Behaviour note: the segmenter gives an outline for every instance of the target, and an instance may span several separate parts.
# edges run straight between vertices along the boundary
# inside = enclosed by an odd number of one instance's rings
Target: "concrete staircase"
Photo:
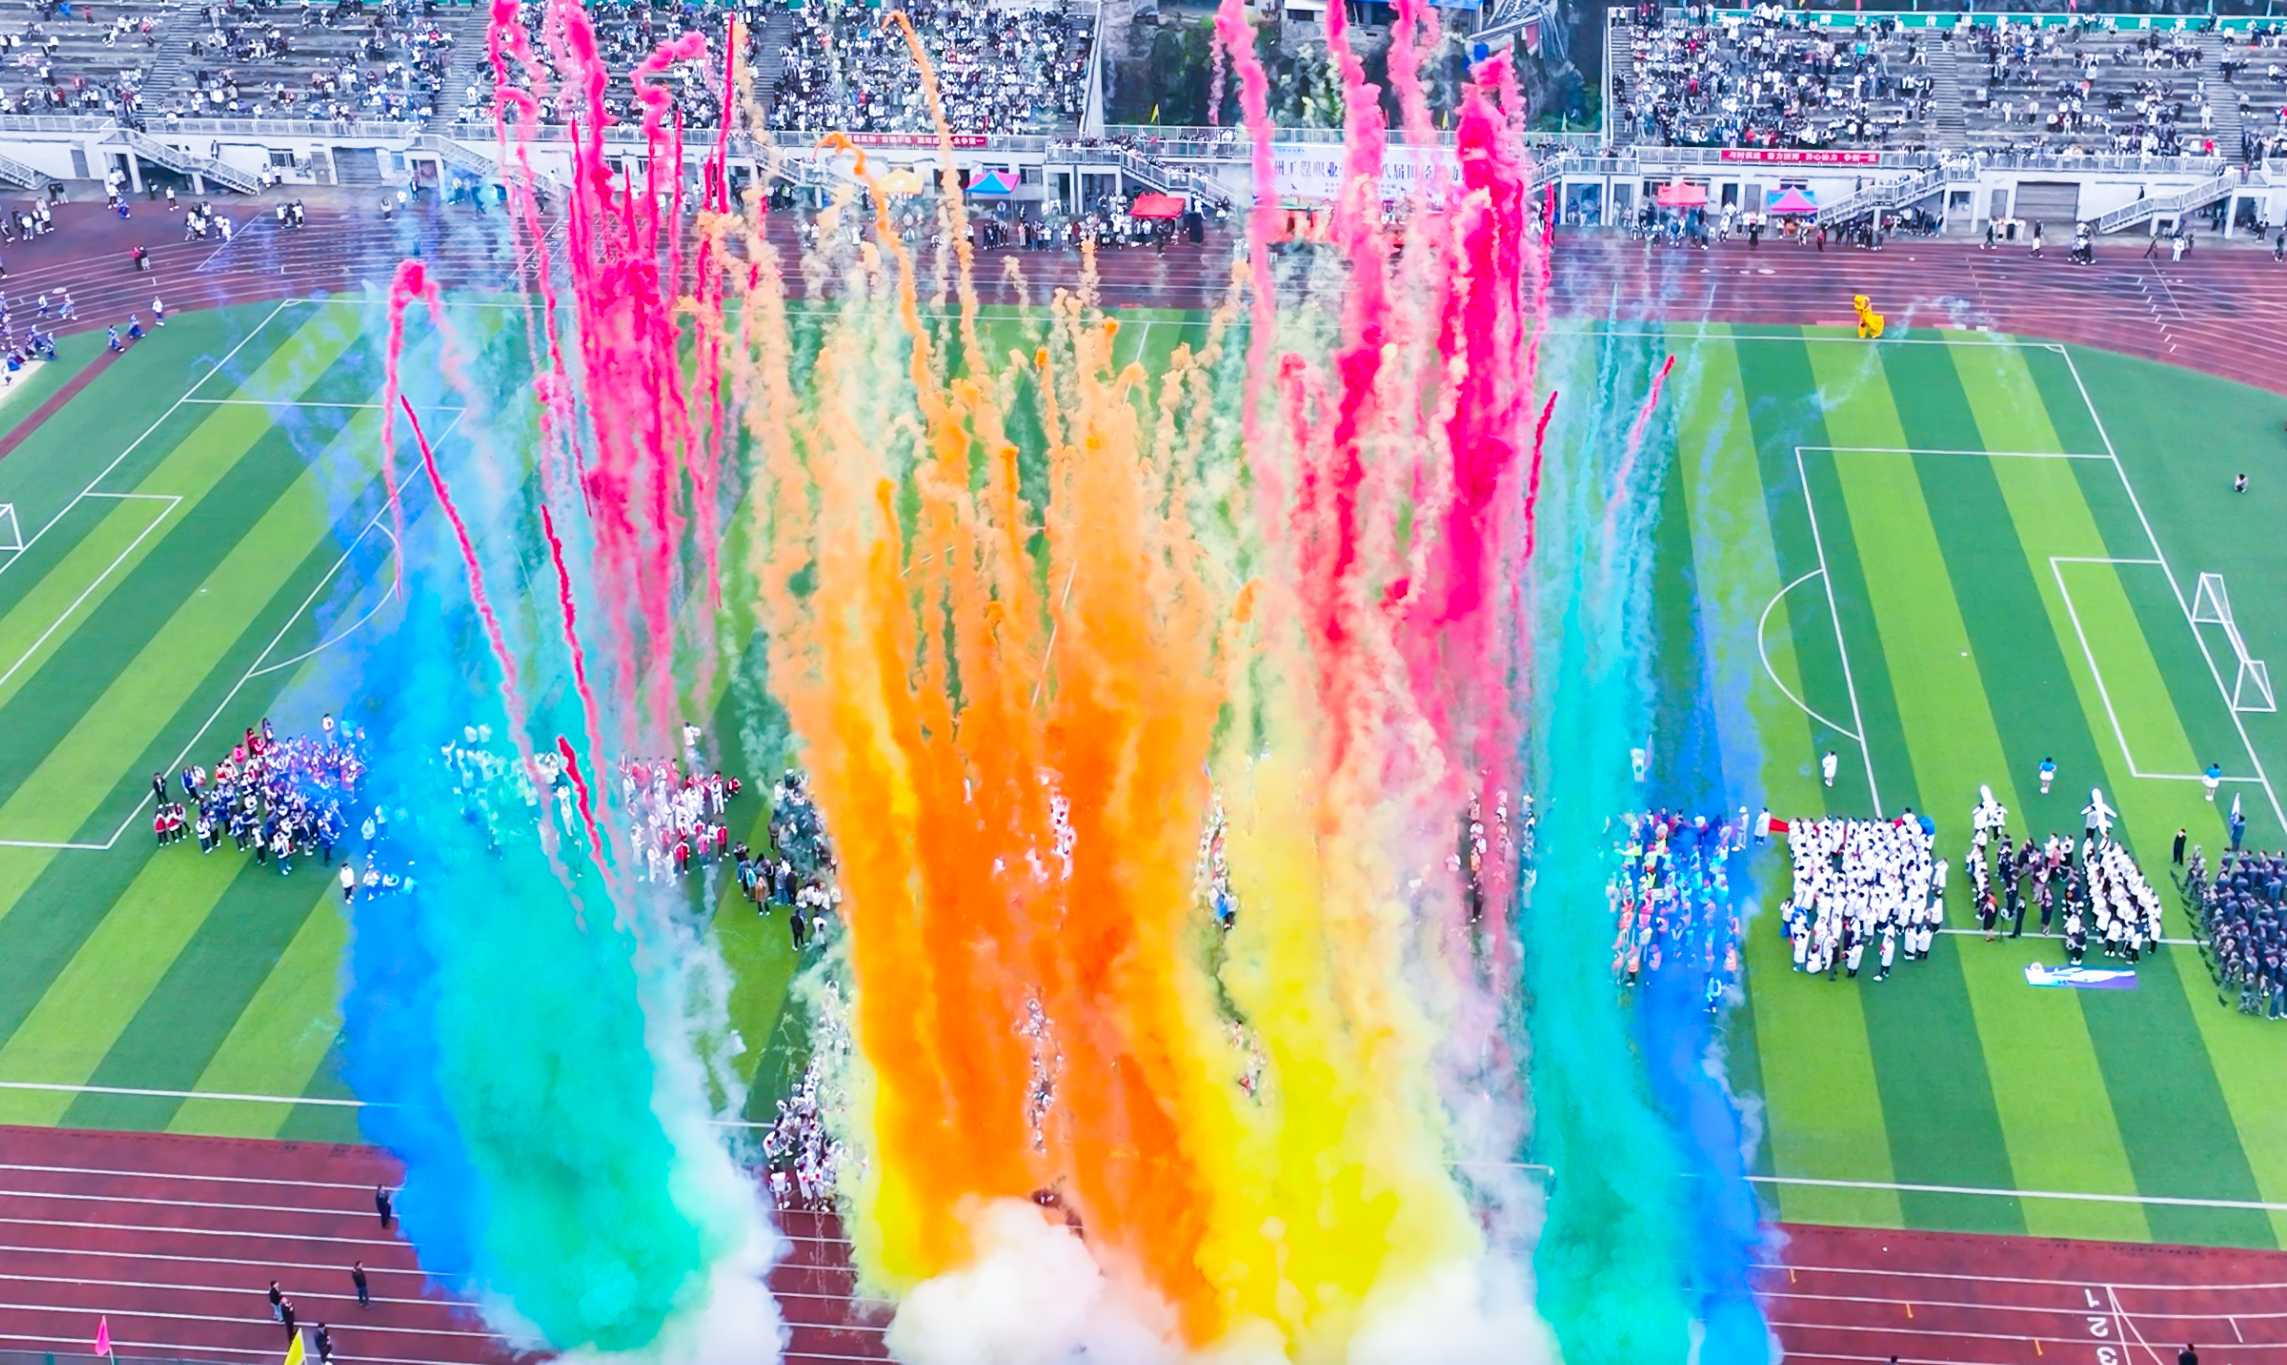
[[[214,159],[191,152],[128,127],[121,126],[112,139],[123,143],[137,156],[187,176],[198,177],[210,186],[217,185],[241,193],[253,193],[259,188],[256,178],[252,175]]]
[[[189,47],[192,40],[208,30],[204,5],[187,1],[165,12],[160,42],[152,57],[141,88],[142,110],[147,121],[174,106],[187,95],[187,76],[190,68]]]
[[[2213,138],[2219,155],[2235,160],[2240,156],[2243,125],[2238,105],[2245,84],[2225,84],[2222,78],[2220,64],[2227,54],[2275,53],[2276,49],[2248,49],[2243,45],[2225,46],[2220,33],[2200,34],[2201,79],[2206,97],[2215,113],[2213,131],[2204,135]],[[2242,82],[2251,77],[2261,80],[2269,59],[2240,74]]]
[[[1607,143],[1632,140],[1634,129],[1620,129],[1615,126],[1617,100],[1613,93],[1616,88],[1628,91],[1632,102],[1635,88],[1635,78],[1630,30],[1627,25],[1607,23],[1605,31],[1606,43],[1605,84],[1601,105],[1603,112],[1603,136]]]
[[[453,30],[455,42],[452,59],[444,76],[431,126],[454,123],[458,120],[468,88],[474,82],[480,89],[489,88],[493,75],[488,47],[489,7],[480,4],[469,6],[466,14],[459,17]]]
[[[775,85],[784,68],[787,48],[793,37],[794,21],[791,11],[775,6],[766,12],[760,32],[754,36],[752,80],[757,100],[761,104],[767,128],[774,98]]]
[[[2095,230],[2100,234],[2114,233],[2142,224],[2155,217],[2179,217],[2184,213],[2213,204],[2230,195],[2241,182],[2237,171],[2227,172],[2174,195],[2146,197],[2103,215],[2095,221]]]
[[[1960,82],[1956,47],[1951,41],[1931,44],[1927,67],[1931,81],[1931,126],[1933,143],[1940,151],[1957,151],[1967,148],[1966,121]]]
[[[42,189],[52,181],[52,177],[30,166],[11,158],[0,156],[0,180],[25,188],[37,190]]]

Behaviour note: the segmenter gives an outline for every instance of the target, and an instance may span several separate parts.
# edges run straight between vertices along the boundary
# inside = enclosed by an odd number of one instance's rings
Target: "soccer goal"
[[[2237,665],[2230,703],[2233,710],[2240,712],[2274,712],[2277,708],[2266,664],[2262,661],[2251,657],[2235,621],[2222,575],[2215,573],[2201,573],[2196,587],[2191,616],[2195,624],[2210,624],[2222,627],[2231,646]]]
[[[14,503],[0,503],[0,553],[19,553],[25,548]]]

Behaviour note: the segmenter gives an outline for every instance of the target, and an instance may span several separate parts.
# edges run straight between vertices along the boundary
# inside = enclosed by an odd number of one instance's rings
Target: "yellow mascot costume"
[[[1884,331],[1884,317],[1873,311],[1868,296],[1857,295],[1852,299],[1857,318],[1857,332],[1862,339],[1880,339]]]

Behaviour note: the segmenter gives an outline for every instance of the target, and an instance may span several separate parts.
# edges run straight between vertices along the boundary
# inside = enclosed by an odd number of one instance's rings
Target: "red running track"
[[[1558,317],[1673,320],[1792,325],[1850,322],[1850,296],[1866,292],[1894,328],[1971,327],[2105,348],[2185,366],[2287,395],[2287,270],[2265,251],[2210,245],[2180,263],[2141,257],[2138,239],[2106,239],[2089,268],[2011,248],[1988,252],[1970,242],[1900,239],[1878,252],[1732,243],[1702,251],[1566,233],[1557,240],[1550,306]],[[25,302],[44,290],[69,286],[83,327],[120,323],[162,296],[173,310],[383,287],[397,262],[414,249],[447,285],[497,289],[528,281],[531,254],[509,243],[502,215],[434,205],[385,224],[370,210],[311,206],[305,229],[278,229],[261,201],[231,200],[224,209],[253,219],[231,244],[179,241],[180,222],[145,204],[124,224],[96,205],[64,206],[52,236],[5,250],[5,287],[18,326],[30,317]],[[1228,236],[1212,233],[1206,246],[1108,251],[1098,255],[1098,296],[1109,306],[1209,307],[1227,298],[1231,263]],[[987,303],[1044,302],[1051,290],[1080,284],[1077,253],[999,249],[978,254],[976,276]],[[792,220],[779,214],[766,234],[786,261],[797,251]],[[135,244],[151,245],[153,271],[132,271],[126,252]]]
[[[244,1365],[276,1360],[285,1343],[263,1296],[275,1277],[309,1323],[328,1321],[346,1365],[516,1365],[516,1353],[490,1336],[466,1308],[424,1286],[410,1246],[378,1225],[370,1192],[399,1173],[387,1155],[367,1147],[0,1127],[0,1350],[87,1353],[99,1314],[107,1318],[122,1355]],[[2287,1353],[2287,1254],[1790,1225],[1782,1253],[1761,1273],[1762,1300],[1791,1360],[1997,1365],[2171,1365],[2180,1345],[2196,1342],[2213,1365],[2266,1365]],[[791,1252],[769,1277],[790,1328],[789,1362],[822,1365],[883,1359],[887,1304],[855,1298],[848,1246],[833,1216],[792,1208],[780,1214]],[[345,1268],[362,1259],[376,1295],[371,1311],[356,1308]]]

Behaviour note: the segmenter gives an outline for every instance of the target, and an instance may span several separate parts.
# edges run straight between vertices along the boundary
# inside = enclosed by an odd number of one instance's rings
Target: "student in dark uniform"
[[[2172,849],[2172,863],[2176,866],[2180,867],[2184,865],[2187,831],[2184,827],[2180,827],[2174,837]]]
[[[361,1308],[370,1308],[370,1298],[368,1278],[362,1266],[362,1262],[353,1262],[350,1273],[356,1295]]]

